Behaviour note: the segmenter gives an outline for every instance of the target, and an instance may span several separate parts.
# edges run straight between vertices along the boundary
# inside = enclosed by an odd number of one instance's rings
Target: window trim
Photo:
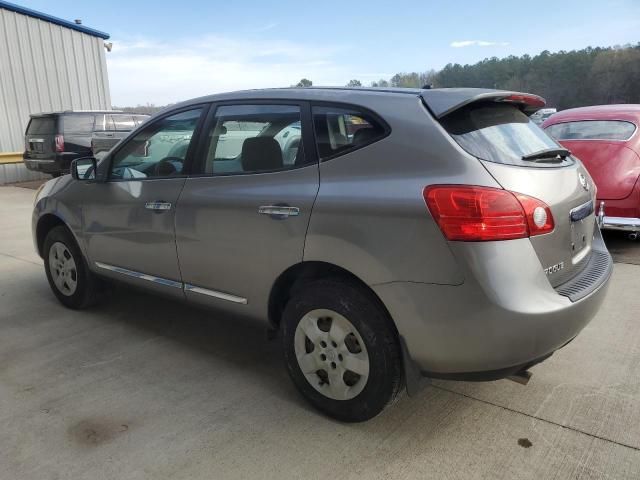
[[[343,102],[327,101],[311,101],[311,118],[313,127],[314,145],[314,150],[321,163],[328,161],[353,152],[370,145],[378,142],[388,137],[392,132],[390,125],[376,112],[371,109],[361,105]],[[356,111],[360,111],[370,116],[381,125],[384,130],[384,134],[379,137],[357,146],[342,150],[324,158],[320,157],[315,129],[315,124],[313,124],[313,107],[332,107],[347,110],[351,109]]]
[[[313,166],[318,167],[318,157],[314,146],[315,140],[311,118],[310,102],[292,99],[243,99],[241,100],[223,100],[211,103],[207,118],[202,127],[198,148],[194,157],[193,167],[189,174],[189,178],[205,178],[258,175],[285,172]],[[216,114],[219,107],[241,105],[275,105],[296,106],[300,108],[300,118],[302,134],[302,144],[307,161],[304,165],[294,166],[284,166],[278,169],[250,172],[205,173],[205,164],[209,146],[208,133],[216,124]],[[311,127],[305,128],[305,125],[311,125]],[[314,147],[310,148],[309,143]]]
[[[162,113],[162,115],[155,118],[150,122],[145,122],[132,130],[127,137],[126,141],[120,143],[112,153],[105,159],[106,163],[106,177],[105,182],[151,181],[179,179],[183,179],[189,176],[192,167],[194,154],[200,142],[200,137],[204,123],[210,113],[211,105],[205,102],[186,106]],[[192,139],[188,149],[183,166],[182,174],[168,177],[151,177],[124,179],[117,179],[111,178],[113,162],[114,157],[127,145],[133,140],[138,133],[154,125],[168,117],[184,112],[197,109],[202,107],[202,111],[192,135]]]
[[[630,141],[636,134],[638,130],[638,124],[631,120],[625,119],[614,119],[606,118],[608,119],[596,118],[586,118],[584,119],[579,119],[559,121],[548,125],[544,128],[545,133],[550,128],[556,125],[560,125],[568,123],[603,121],[613,122],[628,123],[634,126],[634,129],[630,136],[626,139],[609,139],[605,138],[599,139],[589,138],[583,139],[561,138],[555,138],[549,133],[548,135],[558,142],[563,141],[579,141],[620,142],[625,143]]]

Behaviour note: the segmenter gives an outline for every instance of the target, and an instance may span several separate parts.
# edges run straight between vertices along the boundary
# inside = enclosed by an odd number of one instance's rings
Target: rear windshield
[[[77,115],[63,115],[63,127],[64,133],[91,133],[93,130],[95,118],[95,114],[81,114]]]
[[[475,103],[449,114],[441,120],[442,125],[461,147],[471,154],[481,159],[498,163],[525,166],[557,166],[562,165],[557,163],[551,164],[535,163],[522,160],[522,156],[550,148],[556,148],[560,146],[542,130],[526,115],[513,105],[493,103]],[[570,159],[563,164],[573,163]]]
[[[636,128],[634,124],[626,121],[610,120],[586,120],[582,121],[567,122],[550,125],[545,131],[557,140],[619,140],[624,141],[629,139],[634,133]]]
[[[47,134],[54,135],[57,133],[56,128],[56,117],[36,117],[31,119],[28,126],[27,130],[27,134],[32,135],[40,135]]]

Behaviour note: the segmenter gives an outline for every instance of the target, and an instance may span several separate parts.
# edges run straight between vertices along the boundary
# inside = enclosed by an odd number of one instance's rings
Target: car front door
[[[209,115],[198,155],[198,168],[185,184],[176,218],[176,239],[181,270],[187,298],[194,301],[238,311],[256,317],[265,317],[269,293],[275,279],[286,269],[302,260],[305,236],[312,208],[319,186],[317,157],[313,148],[313,135],[310,129],[310,111],[306,105],[290,102],[286,104],[220,104]]]
[[[105,182],[87,183],[83,187],[87,189],[83,206],[84,237],[91,268],[104,275],[182,296],[182,287],[176,252],[174,223],[177,201],[185,182],[199,125],[206,112],[203,105],[168,114],[154,121],[128,139],[104,160],[110,163],[108,177]]]

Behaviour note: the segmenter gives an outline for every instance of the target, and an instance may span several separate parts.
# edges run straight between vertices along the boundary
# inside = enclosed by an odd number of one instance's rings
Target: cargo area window
[[[371,115],[356,109],[319,106],[314,106],[312,111],[317,148],[320,159],[325,160],[354,150],[379,140],[387,135],[387,129]]]
[[[544,130],[554,138],[560,140],[608,140],[625,141],[631,138],[637,128],[633,123],[625,121],[611,120],[585,120],[579,121],[565,122],[551,125]]]

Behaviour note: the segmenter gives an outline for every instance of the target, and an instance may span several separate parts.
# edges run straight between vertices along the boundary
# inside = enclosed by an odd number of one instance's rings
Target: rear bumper
[[[604,274],[599,276],[587,295],[575,301],[560,293],[551,286],[529,240],[467,244],[453,242],[452,247],[464,266],[465,282],[458,286],[396,282],[372,286],[389,310],[404,341],[411,359],[425,376],[470,379],[494,379],[509,375],[544,359],[576,337],[595,315],[604,299],[612,268],[611,258],[598,235],[592,247],[605,256],[608,265]]]
[[[71,160],[77,155],[71,154],[60,154],[50,158],[43,158],[39,159],[30,157],[26,155],[23,155],[23,160],[27,169],[50,174],[69,173]]]

